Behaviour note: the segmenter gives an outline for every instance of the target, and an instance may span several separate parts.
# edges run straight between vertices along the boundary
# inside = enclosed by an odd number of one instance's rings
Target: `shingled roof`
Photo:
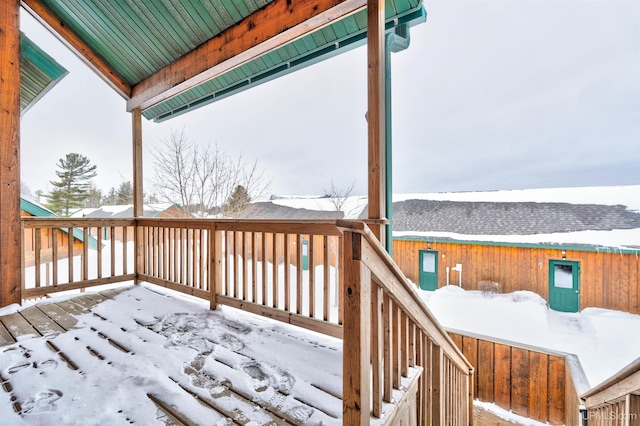
[[[340,211],[333,211],[313,210],[302,208],[294,208],[273,203],[269,202],[259,202],[253,203],[244,210],[238,217],[244,219],[328,219],[340,219],[344,217],[344,213]]]
[[[607,205],[531,202],[472,202],[421,200],[414,199],[393,203],[393,231],[448,232],[475,235],[526,235],[586,231],[640,228],[640,213],[634,212],[622,205]]]

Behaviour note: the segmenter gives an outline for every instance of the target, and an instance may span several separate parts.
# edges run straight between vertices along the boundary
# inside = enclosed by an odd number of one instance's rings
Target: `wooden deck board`
[[[73,328],[77,325],[77,319],[61,308],[57,305],[52,303],[47,303],[45,304],[37,305],[40,310],[54,321],[59,325],[65,330],[69,330]]]
[[[111,300],[111,298],[104,295],[100,293],[87,293],[83,296],[90,299],[91,299],[97,302],[97,303],[101,303],[107,300]]]
[[[84,314],[89,313],[89,310],[76,303],[71,300],[63,300],[65,301],[56,302],[57,307],[58,306],[68,313],[74,315],[80,315]]]
[[[3,323],[0,322],[0,347],[15,343],[15,340],[6,328]]]
[[[11,314],[0,317],[0,321],[2,322],[9,332],[13,338],[17,341],[25,336],[31,336],[36,337],[41,335],[24,317],[18,313]]]
[[[75,297],[71,299],[72,302],[79,305],[83,308],[89,311],[96,305],[101,302],[99,302],[91,298],[89,298],[84,295],[76,297]]]
[[[43,336],[54,336],[66,331],[66,330],[59,325],[52,319],[35,306],[32,306],[21,311],[20,314]]]

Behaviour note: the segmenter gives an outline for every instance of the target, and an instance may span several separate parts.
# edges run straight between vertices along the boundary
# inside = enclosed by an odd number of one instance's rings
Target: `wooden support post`
[[[20,214],[20,164],[19,159],[20,143],[20,61],[19,0],[0,1],[0,307],[21,302],[22,252],[22,240]]]
[[[370,425],[370,367],[370,353],[371,349],[370,344],[371,276],[369,271],[360,260],[362,239],[360,234],[346,232],[344,236],[345,250],[343,262],[344,266],[344,290],[343,359],[343,425]]]
[[[386,133],[385,126],[385,82],[384,78],[385,68],[385,38],[384,33],[385,0],[368,0],[367,7],[368,67],[368,110],[367,114],[368,130],[368,219],[386,219],[385,188],[385,137]],[[383,245],[385,244],[384,225],[376,225],[371,229]]]
[[[144,217],[143,192],[142,155],[142,116],[140,108],[132,110],[132,134],[133,156],[133,214],[136,219]],[[144,266],[143,261],[143,243],[142,228],[138,226],[137,220],[135,221],[134,244],[135,283],[139,283],[138,276],[143,273]]]

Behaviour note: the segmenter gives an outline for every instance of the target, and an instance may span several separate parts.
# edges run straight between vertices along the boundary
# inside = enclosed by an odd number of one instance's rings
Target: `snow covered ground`
[[[122,293],[116,301],[105,301],[94,308],[95,314],[81,315],[78,328],[63,334],[48,337],[60,350],[68,354],[80,369],[72,372],[42,338],[26,338],[1,350],[0,371],[3,381],[10,384],[13,391],[0,393],[0,418],[7,424],[77,424],[79,418],[85,424],[149,424],[150,419],[161,421],[165,419],[148,395],[174,405],[202,424],[226,424],[222,417],[212,418],[211,411],[185,395],[181,389],[215,399],[229,410],[242,409],[249,424],[265,424],[264,414],[229,396],[223,390],[225,383],[233,383],[239,392],[254,400],[277,405],[282,412],[312,424],[340,424],[341,402],[335,395],[341,394],[341,341],[225,307],[210,312],[206,302],[184,296],[167,297],[168,290],[149,285],[142,285]],[[601,309],[588,309],[574,315],[547,310],[544,300],[530,292],[490,295],[449,286],[433,292],[420,291],[422,298],[445,327],[578,355],[592,387],[607,378],[640,356],[640,316]],[[11,394],[21,402],[23,417],[18,416],[12,407]],[[486,408],[513,420],[518,417],[491,406]],[[129,354],[117,350],[104,336],[129,349]],[[12,313],[16,306],[0,309],[0,315]],[[321,409],[310,412],[308,404]]]

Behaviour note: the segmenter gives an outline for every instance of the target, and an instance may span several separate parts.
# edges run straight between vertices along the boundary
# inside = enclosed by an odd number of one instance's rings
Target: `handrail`
[[[336,225],[342,229],[347,229],[362,234],[367,240],[378,256],[384,261],[385,265],[402,285],[402,291],[406,291],[411,297],[419,313],[410,306],[401,306],[414,315],[413,320],[420,324],[419,315],[425,315],[429,321],[428,324],[424,324],[427,330],[435,331],[435,334],[441,338],[435,342],[441,345],[446,344],[449,349],[457,354],[457,361],[463,364],[472,371],[474,368],[464,356],[462,352],[453,341],[428,308],[417,292],[415,285],[411,284],[397,265],[388,254],[377,238],[366,224],[362,222],[343,220],[337,220]],[[390,297],[399,302],[394,296],[400,288],[393,287],[387,282],[382,281],[378,283],[390,293]]]
[[[415,366],[424,368],[416,398],[416,417],[419,423],[461,425],[471,424],[473,416],[473,382],[474,368],[433,316],[419,296],[416,289],[410,284],[365,223],[339,220],[335,223],[344,233],[344,274],[343,295],[345,310],[343,329],[344,340],[343,355],[343,424],[368,424],[371,417],[382,417],[383,403],[392,401],[392,389],[400,389],[400,376],[409,377],[409,368]]]

